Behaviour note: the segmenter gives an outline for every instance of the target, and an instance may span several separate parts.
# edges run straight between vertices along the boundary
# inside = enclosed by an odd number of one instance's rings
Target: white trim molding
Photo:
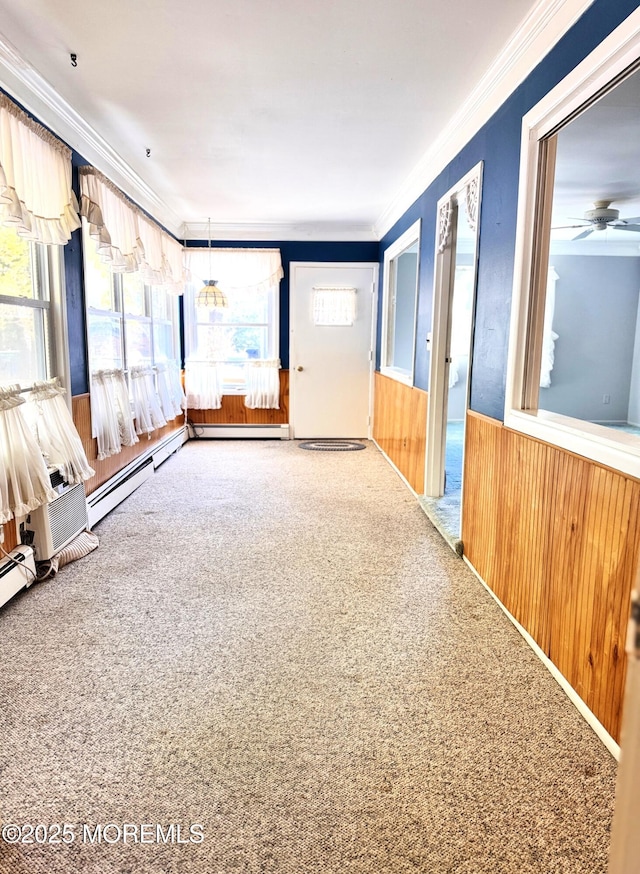
[[[219,223],[211,222],[211,238],[216,241],[279,241],[378,242],[373,226],[363,223],[336,222],[314,223],[257,223],[245,222]],[[180,231],[180,238],[188,240],[209,240],[209,222],[201,222],[185,222]]]
[[[535,292],[533,276],[535,265],[538,190],[545,180],[538,177],[545,137],[554,131],[576,111],[640,59],[640,8],[636,10],[580,64],[523,117],[514,278],[505,400],[504,425],[640,479],[640,447],[636,436],[606,428],[600,425],[541,410],[528,410],[523,398],[529,385],[527,351],[531,315]]]
[[[539,0],[512,36],[509,41],[439,136],[405,180],[399,191],[374,224],[378,237],[382,238],[395,223],[499,108],[570,28],[592,4],[595,0]]]

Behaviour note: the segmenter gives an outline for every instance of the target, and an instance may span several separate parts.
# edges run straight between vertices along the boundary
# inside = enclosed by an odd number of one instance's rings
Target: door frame
[[[289,420],[291,437],[295,436],[296,384],[295,372],[297,364],[294,359],[294,330],[296,306],[295,300],[296,272],[297,268],[372,268],[372,295],[369,364],[368,413],[367,438],[371,439],[373,423],[374,380],[377,340],[377,317],[379,285],[379,262],[304,261],[291,261],[289,266]]]
[[[469,407],[471,378],[479,248],[479,223],[482,183],[483,162],[481,161],[466,174],[438,201],[434,269],[434,285],[432,330],[428,341],[431,354],[427,412],[425,480],[424,491],[426,496],[441,497],[444,493],[446,431],[446,420],[450,358],[449,353],[451,326],[451,307],[455,274],[456,230],[458,211],[465,197],[473,214],[467,218],[475,224],[476,240],[474,262],[474,282],[471,335],[468,363],[465,414]],[[464,491],[464,475],[461,486]],[[462,528],[462,510],[461,506],[461,532]]]

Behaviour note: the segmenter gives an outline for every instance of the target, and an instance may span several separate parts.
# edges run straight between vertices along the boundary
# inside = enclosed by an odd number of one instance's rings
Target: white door
[[[361,438],[369,436],[374,355],[374,319],[378,264],[301,263],[291,262],[290,300],[291,305],[290,384],[291,420],[294,438]],[[354,312],[350,313],[351,302],[355,303]]]

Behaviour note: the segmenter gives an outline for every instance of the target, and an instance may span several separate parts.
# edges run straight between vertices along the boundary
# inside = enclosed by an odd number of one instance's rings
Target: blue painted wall
[[[522,117],[598,45],[613,30],[640,5],[640,0],[596,0],[591,7],[397,222],[380,243],[380,259],[382,263],[384,250],[418,219],[422,219],[418,317],[416,341],[416,386],[428,389],[429,363],[426,347],[426,334],[431,331],[436,211],[437,201],[482,159],[484,163],[479,244],[479,263],[470,405],[472,410],[503,420],[507,355],[514,261],[516,215]],[[378,345],[380,350],[381,294],[379,298]]]
[[[289,301],[290,279],[290,264],[297,261],[318,262],[361,262],[376,263],[379,257],[379,244],[375,242],[350,242],[258,241],[254,242],[238,241],[212,241],[212,245],[221,248],[243,247],[248,248],[280,248],[284,275],[280,285],[280,357],[283,369],[289,369],[289,338],[290,322]],[[187,247],[202,247],[208,245],[200,240],[191,240],[186,242]]]

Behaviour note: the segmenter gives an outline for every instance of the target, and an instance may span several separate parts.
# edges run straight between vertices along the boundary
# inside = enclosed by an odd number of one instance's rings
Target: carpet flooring
[[[464,563],[445,544],[401,481],[371,444],[363,452],[304,452],[292,441],[218,442],[193,440],[96,527],[100,549],[13,599],[0,612],[0,822],[44,824],[39,837],[52,838],[51,824],[68,822],[67,843],[0,843],[0,874],[259,874],[345,874],[584,874],[605,873],[614,795],[616,763]]]

